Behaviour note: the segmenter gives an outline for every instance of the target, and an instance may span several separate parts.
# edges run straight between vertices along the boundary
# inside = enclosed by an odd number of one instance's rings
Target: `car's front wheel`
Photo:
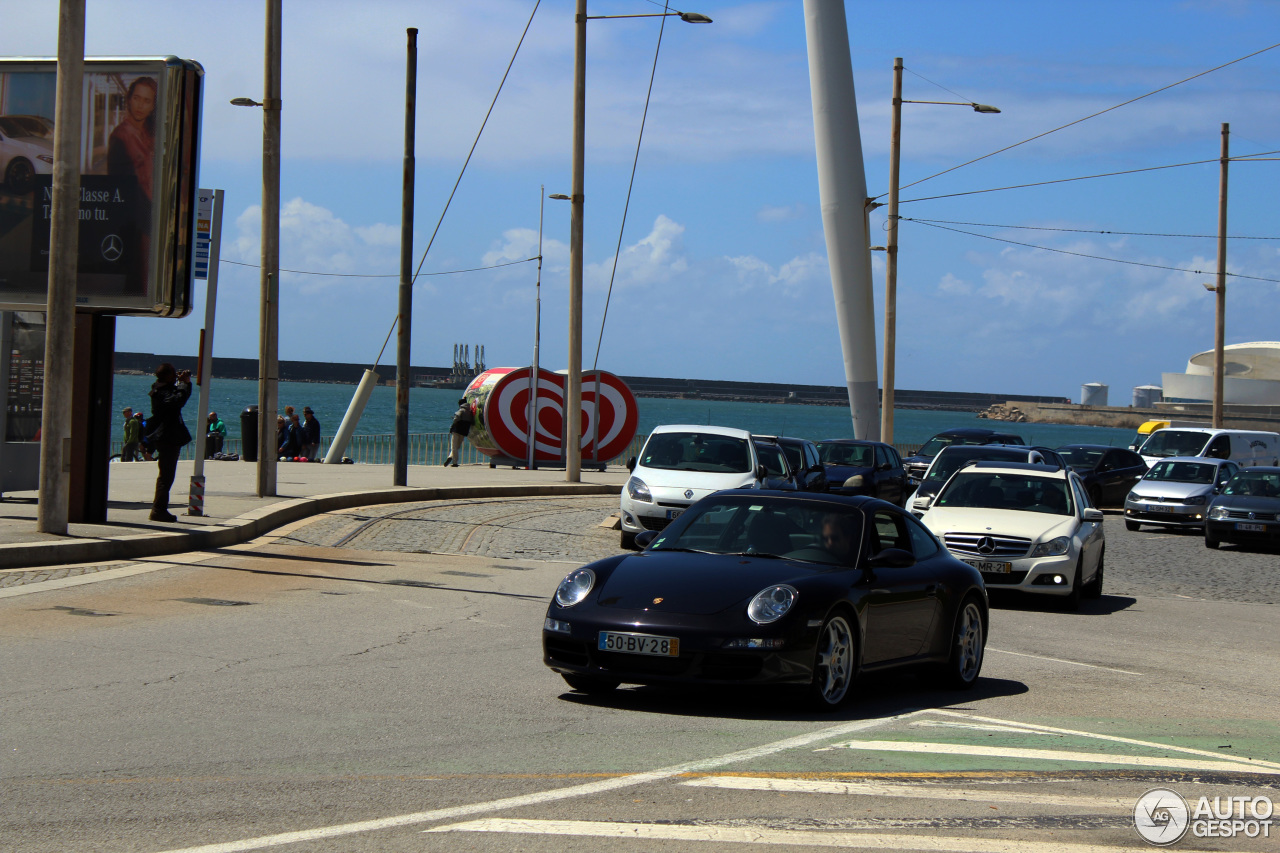
[[[1125,522],[1125,526],[1126,530],[1131,531],[1138,531],[1141,527],[1140,523],[1126,519]]]
[[[18,195],[23,195],[30,191],[34,185],[35,172],[30,161],[18,156],[12,160],[6,172],[6,182],[11,192]]]
[[[984,657],[987,632],[982,609],[976,598],[971,595],[962,604],[957,616],[951,638],[951,650],[949,659],[942,674],[943,681],[946,686],[957,689],[970,689],[976,682],[980,673]]]
[[[823,710],[834,710],[847,701],[855,676],[857,652],[857,640],[850,623],[844,614],[838,613],[828,617],[820,629],[810,693],[815,706]]]
[[[562,678],[572,690],[589,695],[605,694],[613,691],[619,686],[620,681],[592,676],[562,674]]]
[[[1078,560],[1076,567],[1071,590],[1062,602],[1063,609],[1070,612],[1078,611],[1082,597],[1083,571],[1083,555]]]
[[[1221,543],[1220,540],[1210,534],[1206,527],[1205,538],[1205,546],[1210,549],[1218,549]]]
[[[1094,579],[1089,582],[1083,591],[1084,595],[1091,599],[1096,599],[1101,598],[1103,591],[1105,563],[1105,549],[1100,555]]]

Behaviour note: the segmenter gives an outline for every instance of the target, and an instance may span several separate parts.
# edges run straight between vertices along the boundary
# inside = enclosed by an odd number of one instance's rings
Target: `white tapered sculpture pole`
[[[855,439],[879,439],[879,410],[874,307],[866,213],[866,186],[844,4],[843,0],[804,0],[805,16],[821,208]]]

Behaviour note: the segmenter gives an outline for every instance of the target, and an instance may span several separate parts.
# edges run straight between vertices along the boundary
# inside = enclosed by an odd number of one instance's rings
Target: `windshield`
[[[1074,470],[1092,470],[1097,467],[1106,452],[1104,449],[1086,448],[1074,447],[1076,448],[1060,448],[1058,452]]]
[[[821,461],[825,464],[858,467],[872,467],[874,463],[874,447],[867,445],[854,445],[834,443],[826,444],[819,443],[818,447]]]
[[[1146,456],[1162,457],[1183,456],[1199,456],[1210,437],[1204,433],[1172,429],[1163,429],[1153,434],[1142,446],[1141,453]]]
[[[975,460],[994,460],[1027,461],[1028,453],[1020,453],[977,447],[969,448],[951,447],[938,454],[923,481],[940,484],[948,479],[968,462]]]
[[[655,469],[724,473],[747,473],[751,471],[751,457],[747,439],[710,433],[657,433],[651,436],[645,446],[640,459],[640,466]]]
[[[759,461],[765,468],[768,474],[772,476],[784,477],[789,474],[785,462],[785,458],[780,448],[775,445],[756,443],[756,451]]]
[[[961,472],[949,482],[934,504],[938,507],[967,507],[1026,511],[1060,515],[1073,515],[1067,480],[1012,473]]]
[[[862,516],[856,509],[829,503],[750,496],[723,496],[711,495],[688,509],[679,524],[669,527],[650,547],[650,551],[689,550],[714,554],[744,554],[780,557],[830,565],[850,565],[855,561],[862,536]]]
[[[1273,472],[1243,471],[1234,475],[1222,491],[1224,495],[1245,495],[1263,497],[1280,497],[1280,474]]]
[[[1219,467],[1214,464],[1185,461],[1174,462],[1168,461],[1157,462],[1147,473],[1143,479],[1151,481],[1192,483],[1197,484],[1208,484],[1213,483]]]

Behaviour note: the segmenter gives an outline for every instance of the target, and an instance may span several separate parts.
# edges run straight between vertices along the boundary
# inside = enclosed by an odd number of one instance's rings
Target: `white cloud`
[[[776,268],[759,258],[751,255],[724,258],[735,271],[737,279],[746,290],[761,288],[776,287],[787,296],[795,296],[806,290],[807,286],[815,282],[826,283],[830,281],[828,259],[814,251],[805,255],[795,257]]]
[[[624,248],[618,260],[614,287],[651,286],[668,282],[686,272],[690,266],[684,252],[683,237],[686,227],[659,213],[649,234],[637,242]],[[589,265],[584,271],[584,279],[597,289],[607,288],[615,259],[611,257],[604,261]]]
[[[948,272],[941,279],[938,285],[938,289],[944,293],[963,295],[971,294],[973,290],[972,286],[967,282]]]
[[[800,204],[783,206],[766,206],[757,211],[756,217],[759,222],[776,222],[796,219],[804,214],[804,206]]]

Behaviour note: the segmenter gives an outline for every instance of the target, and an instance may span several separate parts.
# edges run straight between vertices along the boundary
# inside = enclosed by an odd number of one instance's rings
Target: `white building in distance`
[[[1251,342],[1224,346],[1224,371],[1223,394],[1225,404],[1280,405],[1280,342]],[[1163,393],[1165,401],[1213,401],[1215,351],[1210,350],[1191,356],[1185,373],[1163,373]]]

